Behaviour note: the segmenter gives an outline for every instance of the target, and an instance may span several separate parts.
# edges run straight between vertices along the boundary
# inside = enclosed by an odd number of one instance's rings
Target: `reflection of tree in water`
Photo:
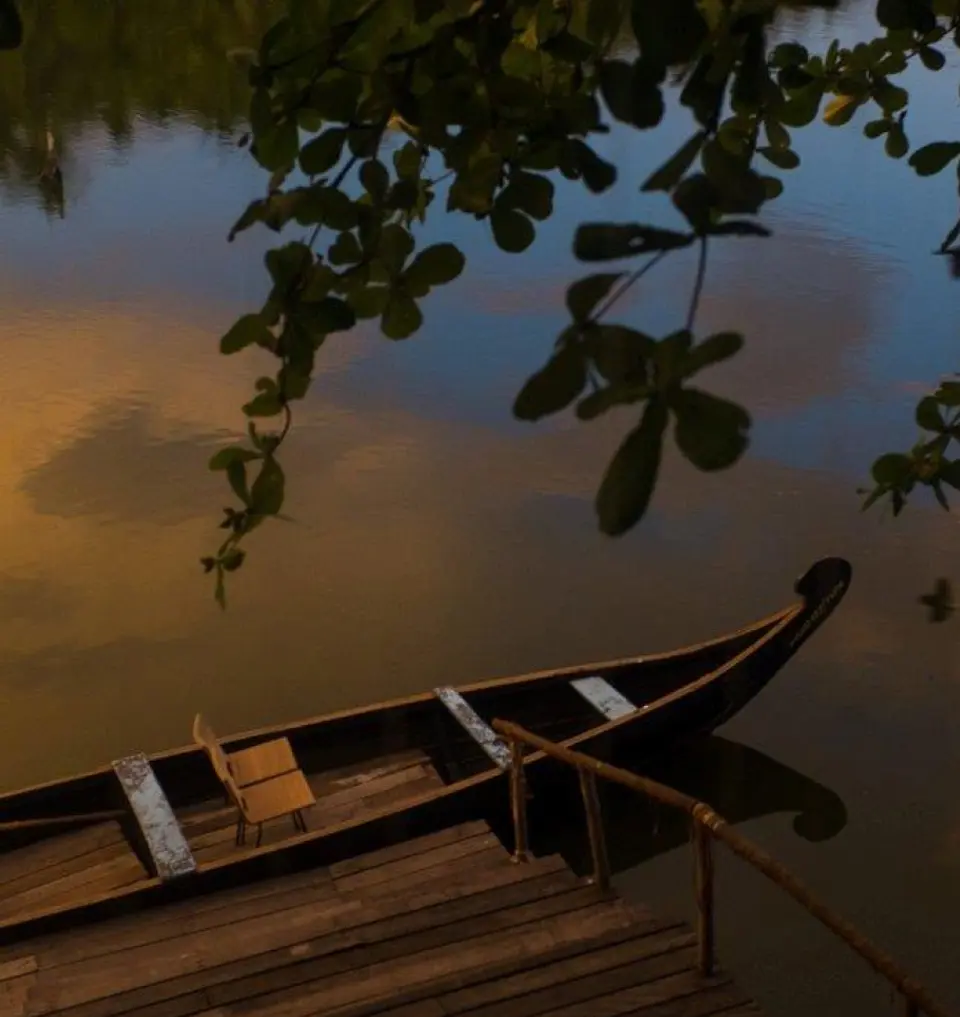
[[[717,736],[690,740],[663,757],[638,763],[624,757],[616,760],[619,765],[669,785],[707,803],[732,824],[784,812],[794,812],[793,831],[806,840],[816,842],[834,838],[847,824],[847,811],[842,799],[832,790],[784,764],[748,746]],[[689,818],[680,811],[653,803],[634,792],[602,780],[597,783],[601,791],[609,857],[613,872],[621,872],[686,843],[689,838]],[[560,851],[579,872],[588,872],[591,866],[581,803],[573,780],[564,785],[571,795],[544,802],[532,801],[530,819],[533,848],[548,844],[550,851]]]
[[[120,149],[130,142],[138,118],[161,126],[177,118],[221,136],[229,136],[245,118],[250,93],[245,74],[227,57],[231,48],[254,46],[280,10],[280,0],[166,0],[160,5],[124,0],[23,0],[24,45],[0,59],[0,183],[17,194],[36,193],[49,153],[48,132],[53,137],[67,180],[75,144],[82,131],[97,124],[105,128],[112,144]],[[40,191],[47,209],[56,209],[57,201],[46,186]]]

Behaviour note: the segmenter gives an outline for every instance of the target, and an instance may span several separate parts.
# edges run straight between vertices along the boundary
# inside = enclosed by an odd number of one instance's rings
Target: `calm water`
[[[856,492],[875,453],[910,441],[915,394],[956,365],[955,320],[960,291],[932,251],[956,209],[951,179],[920,181],[851,129],[797,131],[797,148],[812,164],[795,173],[771,217],[775,239],[718,244],[703,303],[703,326],[744,328],[748,349],[712,385],[745,401],[756,417],[751,455],[733,472],[709,478],[672,459],[647,524],[618,543],[597,534],[590,499],[625,423],[624,417],[586,427],[567,419],[531,427],[512,422],[509,402],[561,327],[563,290],[577,270],[568,247],[574,224],[594,217],[671,222],[663,201],[639,196],[635,184],[689,128],[676,116],[657,141],[614,133],[604,146],[628,172],[613,193],[593,198],[569,186],[526,257],[496,253],[479,223],[433,219],[428,238],[459,240],[468,252],[468,273],[430,301],[422,335],[397,345],[360,331],[329,342],[288,453],[292,523],[262,530],[222,615],[196,562],[216,541],[222,482],[204,470],[209,453],[243,426],[239,409],[256,375],[252,356],[223,360],[216,352],[219,333],[265,294],[262,233],[225,243],[229,223],[265,181],[249,156],[230,142],[243,131],[244,88],[219,57],[268,21],[267,4],[173,3],[166,28],[148,4],[26,3],[41,44],[0,64],[0,302],[0,501],[0,784],[9,788],[185,741],[198,707],[225,732],[480,677],[685,644],[746,622],[791,600],[791,581],[818,555],[839,552],[854,562],[854,588],[837,614],[772,686],[696,757],[672,761],[668,776],[709,797],[953,1005],[960,1002],[954,970],[960,890],[960,622],[928,626],[915,597],[956,564],[957,516],[917,504],[898,522],[859,513]],[[889,1013],[888,994],[852,957],[760,878],[731,861],[721,866],[720,939],[724,960],[774,1014]],[[620,805],[613,846],[628,891],[676,912],[690,909],[689,857],[667,819]],[[640,326],[672,328],[681,314],[694,265],[678,259],[627,310]],[[909,126],[915,144],[938,137],[937,116],[956,101],[952,77],[917,77]],[[35,186],[47,126],[61,142],[66,186],[63,219]],[[857,36],[870,12],[857,7],[797,23],[814,42]]]

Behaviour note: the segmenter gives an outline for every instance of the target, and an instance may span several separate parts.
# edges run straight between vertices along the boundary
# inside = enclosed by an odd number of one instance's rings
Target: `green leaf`
[[[775,67],[798,66],[806,63],[810,55],[804,46],[796,42],[784,42],[776,46],[770,57],[770,64]]]
[[[362,260],[363,254],[358,241],[354,233],[348,231],[340,232],[336,242],[328,249],[328,260],[333,265],[356,264]]]
[[[946,425],[940,411],[937,399],[932,396],[927,396],[920,401],[916,409],[916,422],[924,430],[940,433],[945,430]]]
[[[299,139],[296,121],[292,118],[286,118],[278,123],[274,123],[260,133],[255,133],[255,143],[252,151],[260,165],[271,171],[291,168],[296,161],[299,150]]]
[[[502,250],[512,253],[520,253],[528,248],[535,238],[535,229],[530,219],[519,211],[505,207],[501,204],[497,204],[493,209],[490,215],[490,221],[495,241]]]
[[[414,248],[414,239],[408,231],[396,223],[391,223],[382,229],[378,251],[378,257],[392,277],[398,275],[402,270],[406,260]]]
[[[621,60],[608,60],[601,63],[599,75],[601,94],[612,115],[617,119],[641,129],[651,128],[659,125],[664,113],[664,104],[660,89],[655,81],[648,75],[636,72],[636,67]]]
[[[653,398],[646,405],[640,424],[627,435],[608,466],[596,497],[596,509],[602,531],[611,536],[621,535],[638,522],[647,511],[658,476],[662,454],[663,437],[668,419],[667,406],[659,399]]]
[[[324,334],[328,334],[340,331],[347,331],[355,326],[355,315],[350,305],[339,297],[327,296],[310,306],[310,320],[314,328]]]
[[[0,50],[15,50],[21,45],[23,34],[22,23],[15,0],[0,0]]]
[[[876,139],[887,133],[891,125],[891,121],[884,119],[877,119],[867,122],[864,126],[864,135],[871,139]]]
[[[402,291],[394,290],[390,294],[381,319],[381,329],[388,338],[395,339],[405,339],[418,330],[423,320],[420,310],[415,300],[408,294]]]
[[[955,382],[947,381],[941,383],[935,393],[935,399],[942,405],[952,407],[960,406],[960,382]]]
[[[394,151],[393,156],[394,167],[399,178],[405,180],[416,181],[419,177],[422,158],[420,145],[412,140],[407,142],[400,148]]]
[[[902,109],[908,104],[908,94],[906,90],[883,79],[874,82],[872,89],[873,96],[882,109],[889,115]]]
[[[311,176],[323,173],[335,166],[340,159],[347,134],[346,130],[342,128],[331,128],[309,142],[301,150],[299,160],[301,170],[307,175]]]
[[[940,51],[928,46],[922,46],[919,51],[919,55],[922,63],[928,70],[935,71],[939,71],[945,66],[946,60],[944,54]]]
[[[275,342],[273,335],[267,327],[259,313],[242,315],[220,340],[220,353],[225,354],[232,354],[254,344],[270,350]]]
[[[909,160],[909,165],[921,176],[928,176],[936,174],[942,170],[960,154],[960,142],[933,142],[915,150]]]
[[[326,121],[347,123],[353,120],[359,98],[363,89],[363,79],[361,75],[342,71],[328,70],[309,92],[309,105]]]
[[[378,159],[371,159],[363,163],[359,173],[361,184],[373,199],[375,204],[382,204],[390,183],[388,171]]]
[[[234,547],[227,550],[220,559],[220,564],[224,572],[232,572],[237,570],[244,562],[246,555],[242,549]]]
[[[846,95],[836,95],[827,105],[824,111],[824,119],[830,126],[838,126],[848,123],[864,100],[862,96]]]
[[[573,344],[559,349],[544,366],[527,380],[515,400],[513,408],[514,415],[520,420],[535,421],[565,408],[578,396],[585,386],[587,378],[586,369],[582,351]]]
[[[243,460],[237,459],[228,464],[226,468],[227,478],[231,488],[243,504],[248,505],[250,500],[250,495],[247,483],[246,464]]]
[[[575,139],[573,143],[577,166],[588,189],[594,193],[601,193],[613,185],[616,180],[617,174],[616,167],[598,156],[592,149],[579,139]]]
[[[769,116],[764,122],[765,132],[770,146],[777,149],[786,149],[790,147],[791,139],[790,135],[786,128],[778,121]]]
[[[742,334],[734,332],[725,332],[712,335],[692,348],[685,359],[683,366],[684,376],[688,377],[708,366],[730,358],[740,351],[744,342]]]
[[[265,459],[258,475],[251,486],[249,508],[255,514],[264,516],[275,515],[281,510],[284,501],[285,485],[285,479],[283,471],[276,459],[271,456]]]
[[[745,159],[731,154],[715,139],[705,145],[702,157],[702,163],[709,187],[698,181],[696,177],[689,177],[674,194],[675,203],[679,194],[683,194],[681,187],[690,187],[695,183],[702,193],[704,202],[709,198],[710,205],[722,211],[753,214],[758,210],[765,197],[762,183],[759,176],[747,163]],[[703,215],[702,210],[698,206],[697,215]]]
[[[702,149],[706,136],[705,131],[698,131],[642,184],[641,190],[646,192],[657,191],[670,191],[684,175]]]
[[[358,319],[365,319],[379,317],[385,309],[391,292],[388,286],[371,286],[361,289],[357,289],[350,294],[348,300]]]
[[[656,343],[650,336],[627,327],[615,324],[596,324],[589,330],[588,347],[595,366],[603,378],[612,383],[644,387],[647,383],[647,365],[656,348]]]
[[[310,268],[313,262],[312,252],[306,244],[295,241],[265,252],[264,262],[274,284],[279,291],[286,291],[299,281],[306,270]]]
[[[763,146],[756,150],[774,165],[781,169],[786,170],[793,169],[800,165],[800,158],[795,152],[787,148],[778,148]]]
[[[678,446],[685,457],[700,470],[711,471],[728,468],[740,458],[749,442],[747,433],[751,423],[749,414],[741,406],[694,388],[685,388],[677,391],[671,398],[671,406],[676,416],[675,436]]]
[[[427,287],[449,283],[462,273],[465,263],[465,258],[461,251],[452,243],[439,243],[421,250],[404,274],[404,279],[408,286],[416,287],[427,286]]]
[[[549,217],[553,209],[554,184],[547,177],[525,172],[514,172],[509,183],[498,199],[497,204],[503,204],[507,207],[521,210],[534,219],[544,220]]]
[[[575,234],[574,253],[577,258],[584,261],[597,261],[623,258],[651,252],[664,251],[689,246],[693,239],[690,235],[646,225],[607,223],[580,224]]]
[[[672,197],[673,204],[684,216],[696,233],[705,233],[711,226],[712,209],[718,198],[717,190],[704,174],[698,173],[690,176],[681,181],[674,190]]]
[[[908,456],[896,453],[888,453],[878,458],[874,463],[871,470],[871,475],[876,483],[889,487],[897,487],[909,480],[912,475],[912,461]]]
[[[566,296],[566,304],[576,322],[581,323],[586,322],[599,302],[606,296],[618,279],[622,278],[623,273],[605,273],[592,275],[576,281],[568,288]]]
[[[339,231],[353,229],[357,224],[357,211],[356,207],[347,194],[337,188],[329,187],[313,188],[317,192],[317,196],[322,204],[322,209],[319,220],[328,228]]]
[[[903,157],[909,149],[909,142],[901,123],[894,123],[887,134],[885,142],[885,151],[888,156],[898,159]]]
[[[274,416],[282,412],[283,404],[278,387],[274,379],[264,377],[259,379],[256,384],[258,395],[243,407],[243,412],[249,417],[263,417]]]
[[[212,471],[226,470],[234,462],[245,463],[262,457],[262,453],[240,446],[229,446],[219,449],[211,458],[207,467]]]

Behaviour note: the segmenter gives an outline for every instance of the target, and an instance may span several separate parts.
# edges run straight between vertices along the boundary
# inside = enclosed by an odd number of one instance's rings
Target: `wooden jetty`
[[[337,863],[22,942],[0,950],[0,1017],[38,1017],[60,1013],[74,1017],[191,1017],[308,1017],[335,1014],[339,1017],[614,1017],[631,1014],[641,1017],[745,1017],[760,1011],[722,971],[705,978],[697,970],[696,936],[683,922],[664,920],[575,875],[557,855],[516,864],[484,822],[471,822]]]

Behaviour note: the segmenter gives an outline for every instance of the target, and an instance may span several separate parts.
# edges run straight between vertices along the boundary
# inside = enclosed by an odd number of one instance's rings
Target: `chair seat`
[[[298,769],[298,764],[289,741],[286,737],[282,737],[227,754],[227,764],[234,781],[240,788]]]
[[[316,804],[316,799],[302,771],[298,769],[242,788],[239,792],[243,802],[242,812],[244,820],[249,824],[259,824],[275,818],[288,815]]]

